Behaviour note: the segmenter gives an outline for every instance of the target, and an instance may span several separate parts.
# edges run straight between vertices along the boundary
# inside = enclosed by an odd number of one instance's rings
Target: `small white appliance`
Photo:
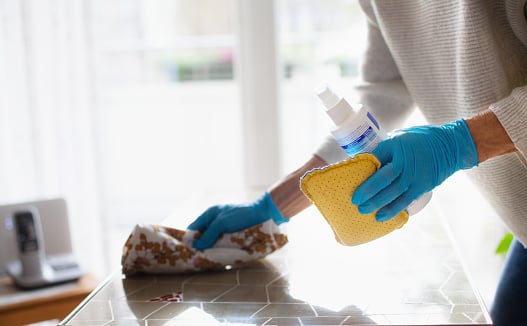
[[[72,250],[67,209],[65,200],[60,198],[47,200],[19,203],[0,206],[0,248],[6,248],[0,251],[0,275],[4,271],[14,280],[15,284],[22,288],[33,288],[75,280],[81,276],[83,272]]]

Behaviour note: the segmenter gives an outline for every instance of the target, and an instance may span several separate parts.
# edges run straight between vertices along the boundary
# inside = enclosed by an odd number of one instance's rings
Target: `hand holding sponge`
[[[301,178],[301,190],[313,203],[324,217],[331,227],[338,242],[344,245],[351,246],[362,244],[374,240],[402,227],[409,220],[407,211],[402,211],[393,218],[384,222],[377,222],[375,218],[375,212],[364,214],[359,213],[357,206],[352,204],[351,198],[355,190],[370,176],[381,167],[379,161],[373,154],[359,154],[354,157],[325,167],[309,171]]]

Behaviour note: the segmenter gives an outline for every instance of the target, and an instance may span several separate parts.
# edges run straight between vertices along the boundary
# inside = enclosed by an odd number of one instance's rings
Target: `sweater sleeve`
[[[354,86],[350,93],[354,102],[362,103],[376,118],[384,130],[388,132],[394,129],[402,127],[404,123],[414,108],[414,103],[401,77],[400,73],[380,30],[377,26],[374,10],[369,1],[361,1],[361,6],[367,18],[367,44],[360,65],[360,82]],[[326,138],[314,153],[329,163],[333,163],[343,159],[346,155],[332,139]]]
[[[491,105],[490,108],[496,115],[516,147],[525,160],[527,157],[527,85],[513,89],[510,95]]]

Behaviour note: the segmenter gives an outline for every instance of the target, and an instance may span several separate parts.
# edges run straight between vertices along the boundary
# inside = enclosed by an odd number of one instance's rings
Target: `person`
[[[355,87],[360,101],[367,106],[387,130],[397,129],[415,106],[420,109],[429,125],[399,130],[372,151],[381,160],[381,168],[361,185],[350,199],[364,213],[376,211],[377,220],[386,221],[421,195],[433,189],[458,170],[465,170],[514,235],[516,241],[510,250],[491,309],[494,326],[527,325],[527,315],[521,310],[527,303],[527,251],[524,247],[527,243],[527,167],[525,159],[527,154],[527,13],[526,0],[483,0],[479,1],[459,0],[434,1],[416,0],[387,1],[361,0],[360,4],[367,18],[368,42],[361,64],[361,83]],[[244,229],[270,219],[280,225],[310,205],[299,189],[299,179],[305,171],[347,158],[332,138],[328,138],[306,163],[277,182],[256,202],[237,205],[218,205],[209,208],[188,227],[203,232],[193,245],[198,249],[210,248],[221,233]]]

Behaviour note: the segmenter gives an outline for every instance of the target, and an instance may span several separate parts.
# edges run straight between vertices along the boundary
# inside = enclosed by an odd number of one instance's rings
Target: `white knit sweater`
[[[527,155],[527,19],[524,13],[524,6],[527,0],[396,0],[361,0],[361,5],[368,18],[368,44],[361,69],[364,84],[357,86],[362,101],[388,130],[400,127],[400,123],[416,104],[430,124],[442,124],[460,118],[466,118],[490,107],[503,125],[519,152],[494,158],[469,171],[470,175],[510,229],[523,244],[527,246],[527,168],[525,164]],[[315,153],[330,163],[345,157],[334,141],[328,140]]]

